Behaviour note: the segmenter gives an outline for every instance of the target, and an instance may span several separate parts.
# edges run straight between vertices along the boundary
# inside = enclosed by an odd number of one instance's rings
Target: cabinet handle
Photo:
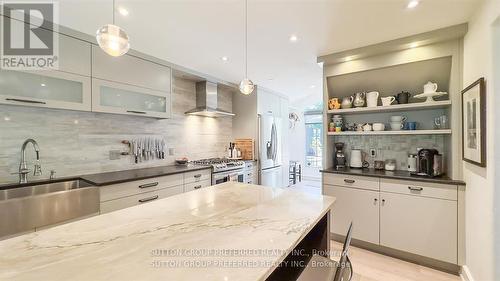
[[[40,101],[29,100],[23,99],[10,98],[6,98],[6,100],[11,101],[21,102],[25,103],[42,104],[46,104],[46,102]]]
[[[143,203],[150,201],[152,201],[158,199],[159,197],[160,196],[156,195],[151,197],[140,199],[139,198],[138,202]]]
[[[355,183],[355,180],[349,179],[344,179],[344,182],[347,183],[351,184]]]
[[[376,197],[374,200],[375,203],[379,201],[378,200]]]
[[[386,201],[385,199],[382,199],[382,200],[383,205]]]
[[[198,186],[194,186],[194,189],[199,189],[203,186],[200,185],[196,185]]]
[[[408,186],[408,189],[411,191],[421,191],[424,189],[421,187],[414,187]]]
[[[201,174],[198,174],[194,175],[194,178],[201,178],[202,175]]]
[[[141,111],[127,110],[128,113],[145,114],[147,113],[143,111]]]
[[[155,183],[150,183],[137,186],[140,188],[147,188],[156,186],[160,183],[157,182],[153,182]]]

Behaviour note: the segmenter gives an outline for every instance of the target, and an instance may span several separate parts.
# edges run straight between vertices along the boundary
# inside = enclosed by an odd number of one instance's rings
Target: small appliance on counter
[[[350,167],[353,168],[367,168],[369,167],[369,163],[368,162],[363,160],[363,153],[361,150],[357,149],[353,149],[351,150],[350,163]]]
[[[409,172],[416,172],[417,170],[417,155],[413,154],[409,154],[408,157],[407,164],[407,168]]]
[[[334,165],[334,168],[338,170],[344,169],[346,166],[346,158],[343,150],[344,148],[344,143],[340,142],[336,142],[338,143],[335,143],[335,152],[333,161]]]
[[[443,156],[435,149],[422,149],[418,151],[417,158],[417,171],[410,174],[412,175],[430,177],[435,177],[443,175]]]

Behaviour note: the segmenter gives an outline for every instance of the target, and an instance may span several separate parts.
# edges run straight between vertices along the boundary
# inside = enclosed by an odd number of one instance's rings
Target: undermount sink
[[[0,218],[0,239],[16,234],[34,230],[38,228],[93,215],[99,213],[99,188],[79,179],[70,180],[40,184],[35,183],[31,185],[0,190],[0,214],[4,214]]]

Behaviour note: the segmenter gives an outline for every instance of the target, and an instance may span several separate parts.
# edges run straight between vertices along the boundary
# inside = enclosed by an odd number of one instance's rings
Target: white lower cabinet
[[[125,197],[103,202],[101,202],[100,206],[100,210],[101,214],[138,205],[169,197],[183,192],[183,186],[181,185],[179,186],[171,187],[149,192],[141,193],[136,195]]]
[[[186,183],[184,186],[184,192],[187,192],[199,189],[210,186],[211,185],[211,181],[209,180],[205,180],[203,181],[198,182]]]
[[[458,187],[454,185],[440,184],[415,181],[409,181],[368,177],[331,174],[324,173],[323,178],[323,194],[333,196],[337,199],[332,209],[331,233],[345,235],[350,222],[353,221],[353,238],[374,244],[454,264],[459,264],[458,254],[459,244],[458,229],[459,225],[458,206]]]
[[[381,192],[380,196],[381,200],[380,211],[380,245],[428,257],[452,263],[457,263],[457,201],[419,196]]]
[[[379,191],[364,190],[346,187],[324,185],[324,193],[337,198],[332,210],[332,215],[331,232],[337,234],[342,235],[346,234],[351,220],[353,223],[353,238],[376,244],[379,244]]]

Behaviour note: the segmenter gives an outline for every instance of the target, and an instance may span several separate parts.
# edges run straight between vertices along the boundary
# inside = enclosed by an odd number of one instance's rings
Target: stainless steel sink
[[[93,186],[84,181],[76,179],[72,180],[33,185],[0,190],[0,239],[16,234],[29,231],[70,220],[88,216],[99,213],[99,191],[98,187]]]

